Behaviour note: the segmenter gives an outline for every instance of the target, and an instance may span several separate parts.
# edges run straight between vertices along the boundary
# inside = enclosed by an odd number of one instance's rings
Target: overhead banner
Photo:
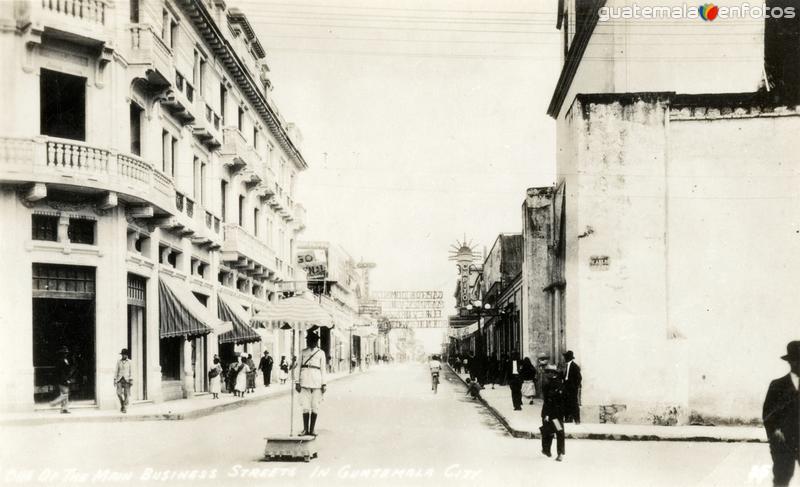
[[[443,292],[436,290],[425,290],[421,291],[374,291],[370,296],[376,301],[381,310],[381,315],[387,319],[391,328],[442,328],[448,325],[442,318],[443,302]]]
[[[327,279],[328,275],[327,268],[327,258],[325,250],[321,249],[305,249],[297,251],[297,264],[306,272],[308,280],[322,280]]]

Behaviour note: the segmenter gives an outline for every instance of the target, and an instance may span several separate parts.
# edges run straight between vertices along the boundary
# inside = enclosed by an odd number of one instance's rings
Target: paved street
[[[468,485],[493,485],[564,481],[571,485],[770,485],[768,448],[762,444],[655,442],[569,441],[565,463],[558,463],[539,454],[539,441],[511,438],[483,407],[465,397],[463,387],[454,376],[447,376],[436,396],[431,392],[426,367],[414,364],[374,368],[365,373],[333,383],[324,403],[318,427],[319,458],[308,462],[260,462],[266,435],[288,433],[289,397],[282,397],[196,420],[4,427],[0,479],[4,485],[31,479],[49,485],[71,485],[92,482],[138,485],[156,483],[206,485]],[[177,475],[195,475],[194,480],[186,479]]]

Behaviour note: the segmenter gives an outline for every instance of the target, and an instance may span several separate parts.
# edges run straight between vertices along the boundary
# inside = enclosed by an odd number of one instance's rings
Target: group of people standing
[[[209,390],[217,399],[222,387],[222,379],[224,378],[225,389],[238,397],[242,397],[246,394],[255,392],[257,372],[261,371],[264,387],[270,387],[271,383],[272,370],[274,366],[274,360],[268,351],[264,351],[257,367],[250,353],[241,353],[236,357],[236,361],[229,363],[226,368],[222,366],[219,357],[215,355],[213,368],[209,372],[210,385]],[[281,384],[286,383],[290,366],[285,356],[281,356],[278,376]]]

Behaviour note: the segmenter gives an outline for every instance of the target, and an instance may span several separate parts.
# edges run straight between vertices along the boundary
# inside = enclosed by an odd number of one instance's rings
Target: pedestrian
[[[246,378],[247,382],[247,392],[255,392],[257,368],[251,354],[248,353],[246,363],[248,367],[248,370]]]
[[[250,369],[247,363],[247,355],[242,352],[239,358],[239,362],[235,368],[236,372],[235,387],[234,385],[235,396],[243,397],[248,390],[247,383]]]
[[[59,394],[49,405],[54,406],[60,404],[61,414],[67,414],[71,412],[68,410],[69,400],[69,387],[72,382],[75,374],[75,370],[68,358],[69,350],[65,345],[56,350],[57,358],[55,365],[56,384],[59,390]]]
[[[116,393],[121,405],[120,411],[123,413],[127,413],[127,407],[129,403],[131,386],[133,381],[131,370],[131,362],[128,349],[124,348],[120,352],[121,357],[116,366],[116,370],[114,380],[114,384],[116,388]]]
[[[493,390],[498,379],[498,359],[493,355],[488,359],[486,384],[491,384]]]
[[[518,358],[517,352],[513,352],[509,365],[507,382],[511,391],[512,402],[514,410],[521,410],[522,400],[522,396],[521,392],[522,386],[522,379],[520,375],[521,362]]]
[[[546,384],[547,379],[546,375],[544,371],[546,367],[549,363],[549,355],[543,352],[538,354],[537,359],[537,377],[536,392],[538,397],[543,397],[543,391]]]
[[[227,367],[226,380],[226,387],[227,391],[233,393],[235,397],[239,395],[236,389],[236,382],[237,380],[240,362],[238,356],[236,360],[237,361],[229,363]]]
[[[480,399],[480,390],[484,388],[481,384],[476,381],[473,381],[469,378],[466,379],[467,390],[466,394],[471,396],[472,399]]]
[[[461,367],[462,373],[466,374],[469,373],[469,355],[467,354],[462,358],[461,363]]]
[[[267,350],[265,350],[259,364],[259,370],[261,370],[263,376],[263,380],[265,387],[269,387],[271,380],[271,373],[273,366],[274,361]]]
[[[565,363],[564,378],[563,376],[566,413],[566,421],[580,424],[580,396],[582,379],[581,370],[577,363],[574,360],[574,352],[568,351],[563,354]]]
[[[295,386],[296,390],[300,395],[300,403],[302,410],[304,429],[301,435],[307,435],[316,436],[315,427],[318,416],[319,405],[326,390],[326,374],[325,367],[326,361],[325,352],[318,347],[319,338],[316,333],[308,332],[306,338],[306,348],[301,351],[300,360],[300,377]]]
[[[208,371],[209,383],[209,392],[212,393],[212,399],[218,399],[221,391],[222,373],[223,373],[219,358],[216,355],[213,360],[213,364],[212,368]]]
[[[548,457],[551,457],[551,450],[553,435],[556,435],[557,447],[557,454],[556,461],[562,461],[565,454],[565,434],[564,430],[565,402],[564,387],[556,366],[551,364],[546,366],[545,373],[548,378],[545,389],[543,393],[544,400],[541,413],[542,425],[540,429],[542,442],[542,453]]]
[[[508,385],[509,366],[510,362],[508,355],[504,353],[505,354],[501,354],[501,358],[498,367],[499,378],[501,387]]]
[[[289,366],[286,359],[285,355],[282,355],[280,360],[279,369],[279,378],[281,384],[285,384],[288,377]]]
[[[773,485],[778,486],[787,486],[793,477],[796,463],[800,464],[800,341],[791,341],[787,346],[787,354],[780,358],[788,362],[790,369],[788,374],[771,382],[767,392],[763,407],[762,419],[766,430],[773,462]]]
[[[529,401],[530,406],[534,403],[534,398],[536,391],[535,385],[536,375],[536,370],[531,361],[527,356],[522,360],[522,365],[520,371],[520,376],[522,383],[521,393],[524,398]]]

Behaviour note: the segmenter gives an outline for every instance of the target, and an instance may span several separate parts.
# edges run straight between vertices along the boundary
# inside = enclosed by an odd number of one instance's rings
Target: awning
[[[249,317],[241,305],[219,293],[218,294],[218,315],[221,320],[232,322],[232,330],[219,336],[219,343],[233,343],[240,344],[256,342],[261,340],[261,336],[249,325]]]
[[[448,337],[458,339],[463,339],[469,336],[478,331],[478,323],[476,322],[472,324],[464,327],[458,328],[450,328],[448,331]]]
[[[269,324],[297,329],[303,331],[320,327],[332,328],[335,324],[332,316],[324,309],[318,303],[310,294],[306,294],[285,299],[279,301],[266,310],[251,318],[251,324]]]
[[[161,338],[184,336],[188,337],[205,335],[209,333],[222,333],[230,329],[230,323],[225,323],[214,316],[192,293],[184,282],[162,273],[159,277],[159,310],[160,314],[159,325]]]

